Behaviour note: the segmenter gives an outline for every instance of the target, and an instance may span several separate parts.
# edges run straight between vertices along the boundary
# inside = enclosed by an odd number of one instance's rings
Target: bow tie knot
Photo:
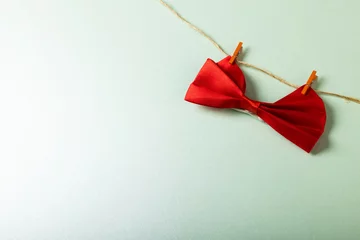
[[[260,102],[253,100],[249,98],[244,95],[242,95],[239,100],[239,105],[238,107],[239,109],[248,111],[253,114],[256,115],[257,115],[258,109],[260,105]]]

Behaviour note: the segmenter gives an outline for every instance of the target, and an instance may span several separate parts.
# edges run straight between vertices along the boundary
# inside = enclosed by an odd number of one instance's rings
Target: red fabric
[[[289,140],[307,152],[310,152],[324,131],[326,120],[326,112],[324,104],[322,100],[313,89],[309,88],[306,95],[301,95],[302,86],[283,98],[273,103],[260,102],[245,97],[246,83],[244,75],[240,68],[235,64],[229,64],[230,55],[224,59],[217,63],[210,59],[208,59],[189,88],[185,96],[185,100],[196,104],[217,108],[234,108],[247,110],[258,116],[275,130]]]

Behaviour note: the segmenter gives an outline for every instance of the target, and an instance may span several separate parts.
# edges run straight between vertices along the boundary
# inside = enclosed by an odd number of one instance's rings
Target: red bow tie
[[[208,59],[189,88],[185,96],[185,100],[193,103],[216,108],[234,108],[248,111],[256,115],[269,125],[275,130],[289,140],[307,152],[310,152],[324,131],[326,119],[326,113],[324,104],[322,100],[313,89],[309,88],[306,95],[301,94],[303,86],[281,99],[273,103],[260,102],[248,98],[245,95],[246,84],[244,75],[240,68],[235,64],[229,64],[230,55],[216,64],[212,59]]]

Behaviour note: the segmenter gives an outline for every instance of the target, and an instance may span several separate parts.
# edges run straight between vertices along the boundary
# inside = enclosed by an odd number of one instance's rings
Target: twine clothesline
[[[169,4],[162,0],[158,1],[163,5],[174,14],[174,15],[200,34],[207,39],[218,49],[223,53],[226,55],[229,55],[217,42],[202,30],[190,22],[181,15],[172,7]],[[288,81],[283,78],[278,76],[267,70],[261,68],[249,63],[243,61],[237,60],[236,60],[238,64],[253,68],[266,74],[286,85],[295,89],[299,87],[299,86]],[[360,104],[360,99],[339,94],[320,90],[314,89],[317,93],[325,95],[333,96],[335,97],[344,99],[348,101],[355,102],[355,103]]]

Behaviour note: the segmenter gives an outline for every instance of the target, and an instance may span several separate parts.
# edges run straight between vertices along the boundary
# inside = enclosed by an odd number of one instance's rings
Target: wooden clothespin
[[[237,57],[242,47],[243,43],[241,42],[240,41],[232,56],[229,62],[231,64],[233,64]]]
[[[306,94],[312,83],[317,77],[316,73],[318,72],[314,70],[310,76],[301,93],[304,95]]]

